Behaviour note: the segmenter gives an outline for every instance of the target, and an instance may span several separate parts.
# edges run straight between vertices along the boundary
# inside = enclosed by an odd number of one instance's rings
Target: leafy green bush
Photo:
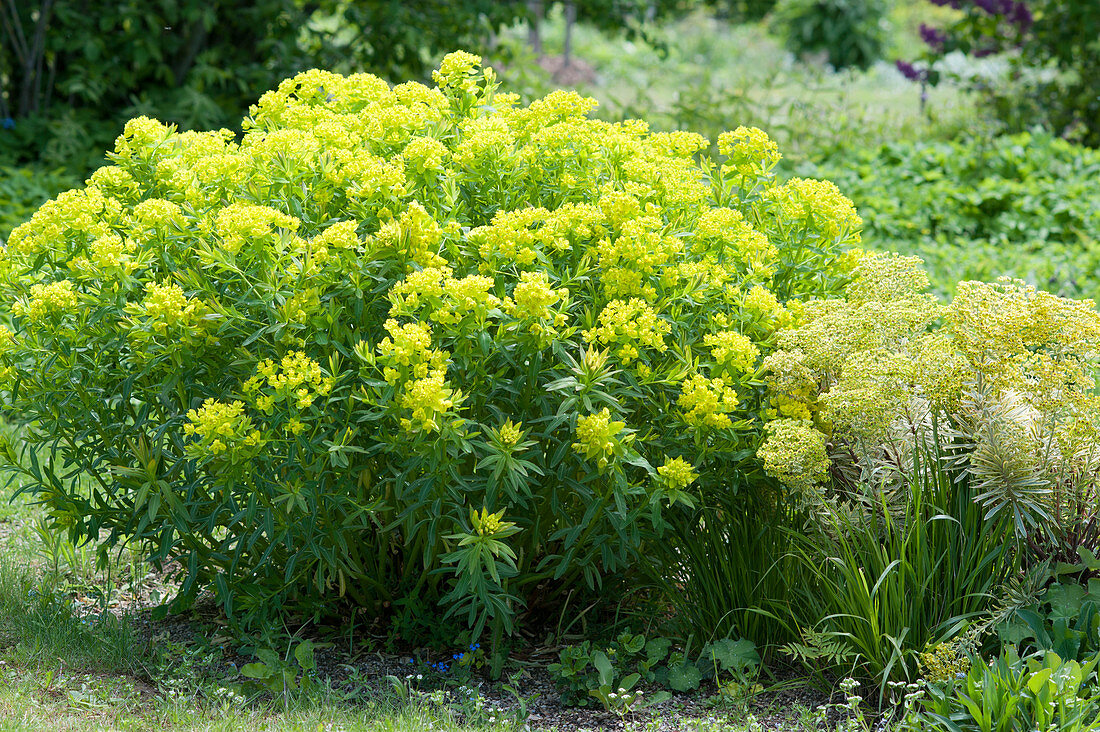
[[[866,68],[882,57],[887,42],[886,17],[890,6],[883,0],[779,0],[775,7],[772,25],[784,40],[788,50],[798,55],[824,53],[829,64],[836,69],[853,67]]]
[[[974,663],[963,680],[952,680],[943,685],[931,685],[926,699],[921,702],[923,709],[910,717],[901,727],[908,730],[945,730],[951,732],[988,732],[992,730],[1052,730],[1058,732],[1083,732],[1096,729],[1100,722],[1100,695],[1097,691],[1096,667],[1100,656],[1081,664],[1074,660],[1064,660],[1052,652],[1022,659],[1010,647],[988,664]]]
[[[254,97],[279,79],[310,63],[299,47],[301,37],[313,35],[307,22],[312,10],[293,0],[262,0],[244,5],[222,0],[140,0],[73,2],[69,0],[30,0],[13,5],[0,30],[0,74],[7,80],[0,92],[0,117],[10,118],[0,134],[0,159],[26,165],[47,156],[49,165],[62,164],[83,173],[89,157],[96,158],[127,117],[155,113],[189,128],[215,128],[236,120]],[[74,127],[86,134],[73,134]]]
[[[742,128],[720,137],[721,163],[697,155],[710,141],[690,133],[650,134],[643,122],[611,124],[585,118],[595,102],[563,91],[520,109],[469,53],[445,58],[435,88],[313,71],[288,80],[254,106],[240,145],[223,133],[180,133],[144,117],[128,123],[108,166],[94,173],[87,188],[62,194],[12,234],[0,266],[13,326],[0,355],[11,410],[26,419],[26,465],[20,466],[58,523],[77,536],[147,544],[154,561],[179,560],[185,598],[210,585],[232,619],[257,621],[288,606],[312,612],[332,611],[341,598],[377,613],[410,596],[481,628],[507,631],[518,614],[556,618],[568,592],[626,574],[666,524],[665,513],[729,488],[731,474],[747,472],[765,412],[758,362],[790,315],[783,301],[834,292],[855,260],[842,249],[858,240],[859,220],[849,202],[828,182],[773,179],[779,152],[763,132]],[[89,496],[74,485],[81,472],[96,482]]]
[[[4,242],[15,227],[27,221],[38,207],[62,191],[75,186],[78,180],[61,170],[46,171],[34,168],[15,168],[0,166],[0,243]]]
[[[866,221],[865,240],[870,247],[919,255],[928,263],[937,291],[953,291],[955,282],[965,279],[992,280],[1001,275],[1013,276],[1067,297],[1100,296],[1096,283],[1100,265],[1100,193],[1094,183],[1100,172],[1100,153],[1040,132],[990,138],[977,137],[953,142],[899,142],[853,152],[816,166],[802,166],[800,174],[830,177],[851,196]]]
[[[1065,659],[1086,660],[1100,653],[1100,580],[1093,579],[1084,585],[1072,582],[1056,582],[1046,588],[1032,605],[1013,610],[1007,619],[997,626],[998,637],[1004,642],[1019,646],[1022,651],[1053,651]]]

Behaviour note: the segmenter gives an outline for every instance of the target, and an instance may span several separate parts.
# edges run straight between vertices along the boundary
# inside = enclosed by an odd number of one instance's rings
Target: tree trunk
[[[562,69],[571,66],[572,52],[572,36],[577,14],[576,5],[571,0],[567,0],[564,5],[565,33],[563,43],[563,48]]]
[[[21,22],[15,5],[11,6],[12,21],[20,43],[16,47],[22,46],[22,76],[19,101],[16,110],[16,116],[25,117],[38,110],[41,92],[41,77],[45,51],[46,29],[49,23],[54,0],[43,0],[39,9],[33,37],[29,45],[23,31]]]
[[[527,7],[529,16],[528,25],[528,43],[535,55],[541,57],[543,53],[542,42],[540,32],[540,27],[543,14],[543,0],[527,0]]]

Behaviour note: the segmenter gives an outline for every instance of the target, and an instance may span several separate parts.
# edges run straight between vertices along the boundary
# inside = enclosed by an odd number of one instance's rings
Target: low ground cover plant
[[[210,586],[233,622],[258,622],[285,609],[320,615],[347,601],[378,615],[436,604],[477,636],[487,624],[498,634],[510,630],[518,615],[555,617],[571,589],[621,579],[668,524],[666,516],[729,490],[732,475],[762,474],[750,461],[768,411],[758,365],[791,315],[785,302],[836,292],[852,264],[860,220],[833,184],[811,180],[775,181],[776,147],[760,130],[740,128],[719,138],[720,160],[699,154],[710,142],[690,133],[650,134],[643,122],[611,124],[586,117],[596,102],[562,91],[522,108],[469,53],[445,59],[431,87],[313,71],[288,80],[253,107],[240,144],[227,133],[181,133],[145,117],[131,121],[87,187],[62,194],[11,235],[0,266],[12,327],[3,334],[3,375],[9,414],[25,423],[25,455],[7,454],[50,510],[55,525],[79,537],[143,545],[154,561],[177,560],[185,599]]]
[[[1041,132],[991,137],[967,137],[954,141],[899,141],[857,151],[799,169],[801,174],[832,179],[852,198],[865,221],[864,240],[869,247],[918,255],[927,262],[936,290],[943,293],[953,292],[956,281],[972,279],[990,281],[1005,275],[1023,279],[1040,288],[1068,297],[1096,297],[1095,279],[1100,263],[1100,201],[1092,182],[1100,171],[1100,154]]]
[[[1023,659],[1010,648],[987,664],[978,664],[943,685],[933,685],[928,696],[922,699],[918,710],[908,717],[902,729],[962,732],[997,730],[1028,730],[1043,729],[1072,732],[1096,729],[1100,724],[1100,694],[1097,690],[1096,665],[1099,659],[1095,656],[1083,664],[1071,659],[1063,660],[1056,653],[1048,652]]]

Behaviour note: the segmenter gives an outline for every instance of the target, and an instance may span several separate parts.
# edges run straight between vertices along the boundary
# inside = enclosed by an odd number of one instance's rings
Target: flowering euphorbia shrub
[[[850,203],[829,183],[801,179],[777,186],[772,173],[780,152],[762,131],[742,128],[720,136],[718,162],[707,158],[708,140],[688,132],[652,133],[639,121],[611,124],[586,117],[596,102],[562,91],[523,107],[468,53],[445,58],[433,88],[311,70],[287,81],[252,108],[239,144],[228,133],[181,133],[145,117],[128,123],[110,160],[83,188],[60,195],[13,234],[2,260],[2,285],[14,328],[2,335],[4,387],[38,457],[25,467],[56,519],[80,536],[143,542],[156,559],[179,559],[186,595],[212,585],[232,618],[256,617],[288,603],[311,609],[341,597],[375,611],[406,596],[435,601],[481,628],[486,619],[505,631],[519,612],[552,609],[578,581],[593,586],[625,569],[663,525],[664,512],[704,500],[752,455],[766,411],[758,364],[792,314],[783,304],[792,298],[829,295],[844,279],[860,223]]]
[[[929,282],[916,257],[866,255],[856,267],[844,297],[801,303],[799,324],[779,334],[779,348],[763,360],[778,419],[769,423],[759,454],[766,471],[811,505],[838,496],[832,489],[844,488],[843,468],[857,467],[873,487],[913,468],[909,461],[914,444],[928,439],[952,454],[955,472],[964,471],[979,488],[975,499],[987,509],[986,520],[998,516],[1010,520],[1020,537],[1058,520],[1053,509],[1059,491],[1077,480],[1093,480],[1100,471],[1100,404],[1095,377],[1100,346],[1100,317],[1092,302],[1060,298],[1015,280],[1003,279],[995,283],[961,282],[951,304],[943,305],[925,291]]]

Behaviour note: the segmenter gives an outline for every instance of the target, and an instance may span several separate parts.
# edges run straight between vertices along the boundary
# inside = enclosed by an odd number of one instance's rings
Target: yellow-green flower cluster
[[[518,444],[523,437],[522,422],[518,423],[514,423],[510,418],[504,422],[499,431],[500,442],[507,447],[512,447]]]
[[[826,436],[806,420],[784,418],[769,422],[766,426],[767,437],[756,455],[763,461],[766,472],[779,480],[807,503],[812,503],[816,486],[826,479],[831,463],[828,457]]]
[[[5,357],[10,353],[17,349],[14,333],[7,326],[0,325],[0,384],[8,384],[11,378],[14,374],[14,369],[9,365],[5,363]]]
[[[301,223],[298,219],[267,206],[239,203],[233,203],[218,211],[216,218],[216,230],[221,238],[223,249],[232,254],[236,254],[250,242],[264,239],[272,234],[277,227],[290,231],[296,231]]]
[[[489,225],[475,228],[469,232],[468,239],[478,250],[479,255],[485,262],[484,267],[488,270],[492,270],[498,261],[510,261],[522,266],[529,266],[535,262],[543,243],[537,231],[532,230],[532,226],[543,221],[548,214],[544,209],[533,208],[511,212],[500,211],[496,213]]]
[[[576,442],[572,444],[573,449],[587,459],[595,459],[602,470],[619,453],[624,441],[618,437],[626,426],[625,422],[612,419],[609,408],[605,408],[593,414],[579,416],[576,425]]]
[[[141,313],[145,318],[148,325],[159,335],[164,335],[170,331],[194,330],[197,334],[214,321],[205,318],[209,311],[202,302],[186,296],[182,288],[178,284],[150,282],[146,287],[146,293],[142,303]]]
[[[439,173],[443,171],[445,163],[450,155],[449,151],[443,143],[431,137],[416,137],[404,149],[402,156],[409,171],[422,175],[429,173]]]
[[[808,226],[826,241],[838,240],[843,235],[851,236],[854,242],[861,240],[858,233],[863,223],[850,199],[846,198],[832,182],[811,179],[793,178],[784,185],[767,190],[764,195],[765,199],[777,206],[779,213],[788,220],[806,222]]]
[[[244,411],[244,405],[241,401],[223,402],[212,398],[204,401],[201,408],[187,411],[188,422],[184,426],[184,434],[197,438],[188,447],[189,452],[197,457],[210,457],[221,458],[233,463],[246,459],[260,447],[263,441],[260,432],[254,428],[252,420]]]
[[[504,510],[494,513],[489,513],[488,509],[483,508],[479,514],[476,510],[471,509],[471,524],[478,535],[483,537],[488,536],[494,536],[510,529],[515,526],[514,522],[503,521]]]
[[[653,283],[657,273],[668,275],[676,274],[674,270],[665,270],[665,265],[675,260],[684,249],[680,238],[661,234],[661,220],[652,214],[619,223],[619,236],[602,239],[597,245],[600,266],[603,270],[603,285],[606,296],[610,298],[619,298],[634,295],[649,301],[657,300],[658,292]]]
[[[1094,361],[1100,349],[1100,318],[1091,301],[1075,301],[1057,297],[1016,281],[1003,280],[995,284],[961,282],[947,314],[955,344],[964,357],[999,389],[1017,391],[1043,413],[1087,408],[1094,383]]]
[[[490,292],[496,287],[493,278],[480,275],[469,275],[460,279],[454,278],[450,267],[428,267],[408,273],[403,282],[398,283],[390,290],[391,316],[407,316],[424,317],[446,326],[454,326],[469,315],[473,315],[479,324],[483,325],[491,310],[500,306],[502,302]]]
[[[930,283],[927,273],[922,268],[922,261],[917,257],[888,253],[878,255],[861,257],[852,272],[852,281],[846,288],[846,298],[851,304],[860,305],[867,303],[885,303],[917,299],[932,302],[932,297],[924,294]]]
[[[765,234],[759,231],[746,221],[741,211],[727,208],[714,208],[704,212],[697,223],[694,234],[696,252],[706,252],[710,258],[722,260],[731,258],[749,267],[754,277],[766,278],[774,272],[778,251]]]
[[[318,363],[300,351],[294,351],[285,355],[278,364],[269,359],[258,362],[256,369],[256,374],[243,384],[242,391],[253,399],[257,409],[270,415],[276,404],[284,404],[290,409],[297,412],[309,409],[318,396],[328,396],[334,385],[334,379],[326,375]]]
[[[113,268],[119,268],[129,273],[134,269],[130,259],[136,251],[137,245],[132,241],[124,241],[118,234],[111,233],[93,240],[90,249],[91,261],[102,270],[109,270]]]
[[[133,208],[133,217],[140,229],[166,229],[171,226],[181,226],[185,221],[180,207],[175,203],[162,199],[151,198],[142,201]]]
[[[644,351],[664,352],[667,348],[663,338],[672,330],[670,324],[659,317],[656,311],[646,302],[637,298],[633,298],[628,301],[612,300],[600,313],[597,326],[584,332],[585,341],[599,343],[603,345],[616,346],[615,353],[625,364],[639,358]]]
[[[880,350],[853,353],[847,358],[836,382],[821,398],[825,407],[824,416],[834,428],[862,438],[868,443],[884,441],[887,437],[889,428],[898,417],[905,414],[913,399],[913,363],[907,355]]]
[[[416,379],[406,383],[400,402],[401,407],[409,411],[412,416],[401,418],[401,427],[410,432],[422,431],[435,432],[441,428],[441,417],[452,409],[459,395],[447,385],[444,374],[440,372],[433,372],[428,377]]]
[[[801,350],[808,366],[826,375],[837,375],[849,354],[871,350],[908,351],[909,345],[942,314],[943,310],[932,296],[911,289],[928,280],[913,272],[920,261],[915,258],[876,254],[863,257],[848,291],[853,299],[810,301],[800,306],[798,327],[780,333],[780,346],[786,350]],[[875,292],[889,292],[890,298],[883,300],[870,299]]]
[[[914,344],[911,350],[912,358],[913,382],[918,385],[922,395],[934,408],[949,412],[954,410],[963,394],[965,385],[974,378],[975,372],[963,354],[956,348],[950,333],[942,331],[930,332],[914,339]]]
[[[755,371],[757,359],[761,353],[751,339],[738,332],[728,331],[704,335],[704,345],[711,349],[712,357],[722,369],[732,374],[736,374]]]
[[[40,323],[52,315],[74,310],[80,301],[79,294],[74,290],[73,283],[68,280],[62,280],[46,284],[35,284],[31,286],[27,303],[19,301],[12,304],[12,314],[17,317],[25,317],[29,323]]]
[[[535,272],[527,271],[521,273],[519,280],[514,289],[510,303],[506,303],[506,309],[518,319],[527,319],[542,320],[551,317],[551,306],[568,296],[568,291],[564,289],[556,290],[552,288],[547,273],[540,271]]]
[[[774,293],[760,285],[755,285],[743,296],[742,305],[744,310],[759,319],[777,327],[786,327],[793,324],[793,318],[791,314],[778,300]]]
[[[953,357],[944,339],[927,331],[943,310],[932,297],[921,292],[929,283],[916,258],[877,254],[863,256],[853,271],[846,299],[812,301],[799,305],[796,327],[779,332],[780,350],[766,357],[763,364],[777,422],[800,425],[798,432],[788,425],[783,436],[791,440],[800,433],[812,442],[808,447],[818,454],[826,433],[861,442],[866,448],[890,440],[895,424],[922,422],[930,406],[945,405],[958,398],[962,387],[959,359]],[[773,458],[770,473],[798,491],[806,491],[808,475],[825,476],[823,471],[796,474],[782,468],[782,461]],[[770,435],[759,455],[777,453]]]
[[[336,150],[333,156],[335,164],[325,170],[326,176],[332,184],[344,187],[347,196],[353,203],[368,202],[377,198],[388,198],[393,195],[404,196],[407,192],[407,182],[404,168],[381,157],[362,151]]]
[[[400,424],[409,432],[424,431],[432,432],[441,429],[443,416],[461,400],[461,395],[449,387],[446,381],[447,352],[431,348],[431,329],[421,322],[400,324],[391,318],[385,326],[390,335],[378,345],[379,358],[378,362],[388,383],[400,389],[399,406],[411,413],[411,417],[400,417]]]
[[[966,675],[971,667],[970,657],[964,652],[959,643],[952,641],[945,641],[936,644],[919,655],[919,663],[923,677],[927,681],[933,683],[943,683],[955,680],[959,674]]]
[[[121,135],[116,139],[115,152],[121,157],[128,158],[132,156],[141,157],[147,155],[149,150],[155,150],[170,137],[172,130],[167,126],[146,116],[140,116],[127,122]]]
[[[503,119],[492,117],[483,117],[470,120],[462,126],[463,140],[454,148],[453,157],[455,164],[461,168],[475,168],[484,163],[492,164],[494,159],[503,157],[512,150],[516,142],[515,137],[507,122]]]
[[[420,378],[427,377],[429,370],[444,370],[448,353],[431,348],[431,328],[420,322],[399,324],[395,319],[389,319],[384,326],[390,335],[379,342],[378,349],[381,360],[386,366],[386,381],[393,385],[403,376],[411,375]]]
[[[741,126],[735,130],[725,132],[719,135],[718,142],[719,153],[727,157],[726,165],[742,176],[761,177],[770,173],[781,158],[778,146],[766,133],[755,127],[748,128]]]
[[[817,393],[820,375],[806,364],[805,354],[799,349],[781,350],[768,355],[761,365],[767,373],[766,381],[778,416],[809,421],[817,410]]]
[[[673,490],[682,490],[699,478],[692,465],[679,456],[675,458],[666,458],[665,463],[657,468],[657,473],[666,480]]]
[[[460,85],[466,84],[481,64],[482,60],[480,56],[464,51],[458,51],[447,54],[443,59],[439,69],[432,72],[432,80],[441,87]]]
[[[326,248],[353,250],[359,247],[360,241],[357,234],[357,221],[341,221],[328,226],[324,231],[311,241]]]
[[[729,414],[737,408],[739,401],[737,393],[723,378],[708,378],[700,374],[693,374],[681,384],[681,393],[677,402],[682,411],[683,419],[692,427],[708,427],[716,429],[726,429],[732,426]]]
[[[420,203],[413,201],[403,213],[382,225],[374,236],[372,242],[375,256],[381,256],[392,253],[411,271],[416,266],[427,268],[446,266],[446,260],[439,255],[439,247],[445,231]]]
[[[108,234],[121,222],[123,210],[119,201],[105,194],[97,188],[91,187],[85,189],[66,191],[41,206],[28,221],[15,228],[7,241],[6,248],[13,254],[31,258],[51,248],[51,244],[63,242],[66,249]]]

